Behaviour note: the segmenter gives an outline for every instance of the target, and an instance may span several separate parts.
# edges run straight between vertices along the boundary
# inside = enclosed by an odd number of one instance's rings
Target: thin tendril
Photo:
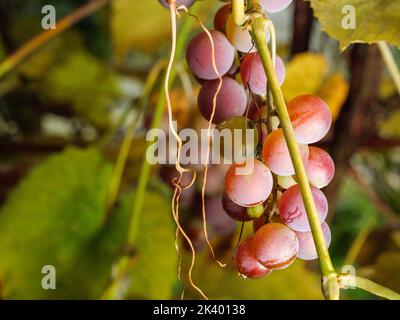
[[[205,198],[205,190],[207,181],[208,167],[208,161],[210,154],[212,136],[211,132],[212,126],[212,122],[214,118],[216,110],[217,98],[220,91],[222,87],[222,77],[218,70],[216,65],[215,54],[215,48],[213,39],[211,34],[198,17],[190,13],[188,9],[184,5],[178,6],[178,10],[184,10],[187,14],[195,19],[207,35],[210,41],[212,54],[212,64],[214,71],[217,75],[219,80],[218,86],[213,98],[213,106],[211,116],[208,123],[207,134],[207,146],[206,159],[204,167],[204,176],[202,186],[202,210],[203,228],[205,236],[206,241],[209,247],[212,254],[213,258],[221,267],[225,267],[226,265],[222,263],[216,258],[214,250],[210,242],[208,237],[206,217]]]
[[[179,177],[173,181],[175,188],[172,200],[172,211],[174,219],[178,229],[182,234],[190,246],[192,253],[192,259],[189,271],[189,281],[193,288],[194,288],[201,294],[204,299],[208,299],[207,297],[199,287],[195,285],[192,279],[192,272],[194,265],[196,254],[192,242],[183,229],[179,221],[179,200],[182,189],[190,188],[194,184],[196,177],[195,171],[183,168],[180,164],[181,151],[182,147],[182,141],[175,129],[173,123],[172,107],[169,92],[169,80],[175,56],[176,48],[176,31],[177,33],[176,18],[177,11],[176,4],[176,0],[170,0],[170,11],[172,34],[172,39],[171,52],[166,73],[164,87],[167,104],[169,128],[173,134],[178,144],[177,157],[175,165],[176,168],[179,173]],[[186,186],[181,185],[182,176],[184,172],[190,172],[194,175],[192,181]],[[179,248],[176,236],[176,242],[175,246],[178,252],[178,256],[180,260]],[[178,268],[178,277],[180,281],[181,261]]]

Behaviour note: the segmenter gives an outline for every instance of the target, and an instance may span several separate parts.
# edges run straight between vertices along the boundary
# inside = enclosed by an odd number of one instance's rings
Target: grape
[[[258,133],[255,129],[250,127],[250,124],[248,119],[244,117],[232,117],[220,123],[216,127],[217,131],[213,141],[217,142],[215,138],[219,137],[220,149],[220,154],[226,159],[232,161],[235,159],[241,159],[246,156],[254,156],[254,151],[258,144]],[[249,152],[246,155],[246,145]],[[247,131],[252,129],[252,133]],[[249,145],[246,144],[249,139]],[[223,137],[227,134],[227,138]]]
[[[305,168],[310,184],[320,189],[326,186],[330,183],[334,176],[335,170],[335,166],[333,161],[329,154],[325,151],[317,147],[309,147],[309,156],[307,164],[306,163]]]
[[[251,207],[262,203],[268,198],[272,190],[273,182],[271,172],[260,160],[248,159],[240,164],[233,164],[228,171],[225,178],[225,190],[229,198],[237,204],[244,207]]]
[[[242,116],[246,110],[247,102],[247,97],[244,88],[239,83],[232,79],[227,77],[223,77],[223,81],[221,89],[218,94],[214,118],[213,119],[213,123],[217,124],[234,116]],[[214,96],[217,91],[219,83],[219,79],[215,80],[207,81],[201,88],[198,98],[199,109],[202,115],[208,120],[210,120],[213,108],[213,100]]]
[[[267,91],[267,80],[261,59],[258,53],[254,52],[246,55],[242,61],[240,67],[240,71],[242,79],[245,84],[249,86],[250,90],[255,94],[260,95],[266,95]],[[283,62],[281,58],[277,55],[275,63],[275,71],[277,75],[278,81],[281,86],[284,81],[285,77],[285,67]]]
[[[223,6],[216,12],[214,19],[214,27],[215,29],[224,33],[225,33],[226,29],[226,25],[228,18],[231,13],[231,6],[232,5],[228,4]]]
[[[299,250],[299,243],[295,232],[283,224],[279,223],[268,223],[260,228],[255,234],[251,243],[252,249],[257,260],[264,266],[269,269],[283,269],[289,266],[296,258]]]
[[[260,4],[263,10],[267,11],[268,12],[273,13],[281,11],[288,7],[292,1],[293,0],[260,0]]]
[[[331,125],[332,119],[330,111],[327,105],[323,100],[316,96],[310,95],[301,95],[289,101],[287,107],[292,124],[295,132],[296,138],[299,143],[309,144],[314,143],[322,139],[327,133]]]
[[[263,150],[263,158],[266,164],[270,169],[274,173],[281,176],[286,176],[293,175],[295,172],[291,159],[290,155],[283,133],[282,129],[277,129],[268,135],[264,143]],[[307,163],[309,152],[307,145],[299,144],[299,147],[303,163]]]
[[[221,201],[225,212],[233,219],[239,221],[248,221],[253,220],[248,216],[247,212],[247,208],[238,205],[230,199],[227,195],[225,191],[222,194]]]
[[[299,251],[298,258],[304,260],[312,260],[317,259],[318,256],[312,233],[310,232],[296,232],[297,237],[299,242]],[[325,242],[327,247],[329,247],[331,240],[331,232],[329,227],[327,223],[323,222],[321,225],[324,236]]]
[[[250,119],[256,121],[258,121],[262,119],[266,119],[268,114],[268,109],[266,105],[263,102],[261,97],[257,95],[251,97],[251,102],[250,100],[248,111],[245,115]]]
[[[295,185],[285,191],[280,199],[279,204],[279,212],[281,217],[288,226],[292,229],[296,231],[305,232],[311,231],[306,212],[303,201],[301,195],[300,190],[298,185]],[[328,204],[327,200],[325,196],[320,190],[315,187],[311,187],[312,194],[317,210],[321,224],[325,219],[328,212]]]
[[[243,30],[242,26],[237,26],[234,21],[231,14],[228,18],[226,25],[226,33],[227,37],[234,47],[239,51],[245,53],[254,52],[257,50],[255,45],[253,44],[251,36],[248,30]],[[269,39],[269,33],[267,30],[267,42]]]
[[[294,185],[298,184],[297,183],[292,176],[278,176],[277,179],[278,179],[278,183],[283,189],[287,189]]]
[[[205,205],[207,224],[212,227],[217,234],[222,235],[226,235],[230,234],[235,231],[236,225],[235,221],[230,218],[225,212],[222,205],[220,197],[216,196],[217,197],[206,197],[205,201]]]
[[[218,77],[214,70],[212,62],[212,47],[208,35],[204,32],[202,32],[193,37],[188,46],[186,56],[189,67],[195,76],[202,79],[209,80],[217,79]],[[215,53],[215,58],[217,69],[222,76],[230,70],[234,60],[234,49],[222,32],[214,30],[210,31],[214,43]]]
[[[252,241],[253,240],[249,239],[242,242],[237,251],[236,255],[236,259],[237,269],[240,274],[245,277],[255,279],[263,277],[272,272],[255,259],[252,253],[251,248]]]
[[[264,215],[263,215],[258,218],[253,220],[253,233],[255,233],[263,226],[264,226],[267,220],[266,216]]]
[[[230,166],[226,164],[220,165],[212,165],[208,166],[207,177],[205,192],[206,195],[218,195],[222,192],[224,181],[225,176]],[[197,180],[198,189],[200,190],[202,187],[204,176],[204,171],[199,176]]]
[[[186,6],[188,8],[193,5],[196,0],[176,0],[176,6],[178,7],[182,5]],[[159,1],[164,7],[169,9],[170,5],[168,0],[159,0]]]

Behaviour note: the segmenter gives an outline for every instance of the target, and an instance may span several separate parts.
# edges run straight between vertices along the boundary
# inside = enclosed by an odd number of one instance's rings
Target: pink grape
[[[317,259],[318,256],[312,233],[310,232],[296,232],[297,237],[299,242],[299,251],[298,258],[304,260],[312,260]],[[321,225],[327,247],[329,247],[331,240],[331,232],[329,227],[327,223],[323,222]]]
[[[225,33],[226,29],[226,25],[228,18],[232,11],[230,3],[226,5],[222,6],[216,13],[214,17],[214,27],[215,29],[224,33]]]
[[[298,185],[294,185],[285,191],[280,199],[279,204],[279,212],[281,217],[287,226],[296,231],[305,232],[311,231],[303,201],[301,195],[300,190]],[[311,187],[312,195],[317,208],[317,210],[321,224],[325,219],[328,212],[328,204],[327,200],[325,196],[320,190],[315,187]]]
[[[207,224],[212,227],[217,234],[221,235],[225,235],[230,234],[235,230],[236,226],[235,221],[230,218],[225,212],[222,205],[221,200],[219,196],[213,197],[207,197],[205,200],[205,205]]]
[[[335,166],[333,161],[329,154],[325,151],[317,147],[309,147],[309,156],[307,164],[306,163],[305,168],[310,184],[320,189],[326,186],[330,183],[334,176],[335,172]]]
[[[264,266],[269,269],[283,269],[289,266],[296,258],[299,250],[299,243],[295,232],[283,224],[279,223],[268,223],[260,228],[255,234],[251,243],[252,249],[257,260]]]
[[[243,276],[248,278],[255,279],[263,277],[272,272],[255,259],[251,250],[251,245],[252,239],[247,240],[243,241],[240,245],[236,254],[236,263],[238,272]]]
[[[247,85],[254,94],[261,95],[266,95],[267,91],[267,80],[260,56],[257,52],[253,52],[246,55],[242,61],[240,67],[240,71],[243,82]],[[283,62],[281,58],[277,55],[275,63],[275,69],[278,79],[280,86],[284,82],[285,76],[285,67]]]
[[[264,10],[271,13],[279,12],[285,9],[289,6],[292,1],[293,0],[260,0],[260,4],[263,9]]]
[[[246,110],[247,102],[247,97],[244,88],[236,81],[228,77],[222,77],[223,81],[221,89],[218,94],[214,118],[213,119],[213,123],[217,124],[230,118],[236,116],[242,116]],[[213,108],[213,100],[214,96],[217,91],[219,83],[219,79],[205,82],[200,91],[198,98],[198,104],[200,112],[206,120],[210,120]]]
[[[268,198],[272,190],[273,184],[272,175],[270,171],[260,160],[249,159],[239,164],[233,164],[228,171],[225,178],[225,190],[229,198],[238,205],[245,207],[252,207],[262,203]]]
[[[188,8],[193,5],[196,0],[176,0],[176,6],[178,7],[182,5],[186,6]],[[166,0],[159,0],[159,1],[164,7],[169,9],[170,5],[168,1]]]
[[[255,52],[257,50],[255,45],[253,44],[251,36],[248,30],[245,30],[241,27],[236,25],[231,14],[228,18],[226,25],[226,33],[227,37],[233,46],[239,51],[243,53]],[[267,40],[269,40],[269,33],[267,30]]]
[[[247,208],[245,207],[240,206],[231,200],[227,195],[225,191],[222,194],[221,201],[225,212],[233,219],[239,221],[248,221],[252,220],[247,213]]]
[[[301,95],[289,101],[287,107],[292,124],[295,132],[296,138],[299,143],[309,144],[314,143],[322,139],[328,132],[332,122],[332,117],[328,105],[323,100],[316,96],[312,95]]]
[[[282,129],[277,129],[268,135],[264,143],[263,150],[263,158],[266,164],[270,169],[274,173],[281,176],[286,176],[293,175],[295,172],[291,159],[290,155],[283,133]],[[303,163],[307,163],[308,158],[309,154],[309,150],[307,145],[299,144],[300,151]]]
[[[210,40],[208,36],[205,32],[202,32],[193,37],[188,46],[186,56],[189,67],[195,76],[202,79],[209,80],[217,79],[218,77],[213,67],[212,60],[212,48]],[[214,30],[210,31],[214,43],[215,53],[215,58],[217,69],[220,75],[225,75],[232,67],[234,59],[234,49],[222,32]]]

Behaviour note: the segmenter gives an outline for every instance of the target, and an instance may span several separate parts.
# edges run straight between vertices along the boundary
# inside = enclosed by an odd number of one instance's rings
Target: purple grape
[[[217,124],[230,118],[236,116],[242,116],[246,110],[247,102],[247,97],[244,88],[236,81],[228,77],[222,77],[223,81],[221,89],[218,94],[214,118],[213,119],[213,123]],[[214,96],[217,91],[219,83],[219,79],[205,82],[200,91],[198,98],[198,104],[200,112],[206,120],[210,120],[213,108],[213,100]]]
[[[261,95],[266,95],[267,91],[267,80],[260,56],[257,52],[247,54],[241,62],[240,71],[243,82],[247,85],[254,94]],[[275,69],[278,79],[280,86],[284,82],[285,76],[285,67],[283,62],[281,58],[277,55],[275,63]]]
[[[279,12],[285,9],[289,6],[292,1],[293,0],[260,0],[260,4],[263,9],[264,10],[271,13]]]
[[[186,6],[188,8],[193,5],[196,0],[176,0],[176,6],[178,7],[182,5]],[[170,5],[168,0],[159,0],[162,6],[169,9]]]
[[[252,220],[247,213],[247,208],[245,207],[240,206],[231,200],[227,195],[225,191],[222,194],[221,200],[224,211],[233,219],[239,221],[248,221]]]
[[[212,47],[208,35],[204,32],[202,32],[193,37],[188,46],[186,56],[189,67],[195,76],[201,79],[210,80],[217,79],[218,77],[213,67],[212,60]],[[218,72],[222,75],[225,75],[232,67],[234,60],[234,49],[222,32],[214,30],[210,31],[210,32],[213,39],[215,51],[215,60]]]
[[[318,256],[312,233],[310,232],[296,232],[297,237],[299,242],[299,251],[298,258],[304,260],[313,260],[318,258]],[[323,222],[321,226],[324,236],[325,242],[327,247],[329,247],[331,240],[331,232],[329,227],[327,223]]]

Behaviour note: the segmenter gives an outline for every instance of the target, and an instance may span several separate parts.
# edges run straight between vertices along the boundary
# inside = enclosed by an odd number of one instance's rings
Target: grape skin
[[[236,81],[228,77],[223,77],[222,87],[218,94],[214,118],[213,119],[213,123],[217,124],[230,118],[236,116],[242,116],[246,110],[247,102],[247,97],[244,88]],[[213,107],[213,100],[214,96],[217,91],[219,83],[219,79],[205,82],[200,91],[198,98],[198,104],[200,112],[206,120],[210,120]]]
[[[262,152],[264,161],[271,171],[276,174],[282,176],[289,176],[294,174],[295,172],[291,159],[290,155],[289,150],[285,141],[282,129],[277,129],[268,135],[264,143]],[[307,163],[309,152],[308,146],[303,144],[299,144],[299,147],[303,163]]]
[[[307,164],[305,166],[306,173],[310,184],[320,189],[326,186],[330,183],[334,176],[335,172],[335,167],[334,162],[330,156],[327,152],[317,147],[309,147],[309,156]]]
[[[247,85],[254,94],[261,95],[266,95],[267,91],[267,79],[259,53],[255,52],[247,54],[241,62],[240,71],[243,82]],[[275,63],[275,69],[279,84],[282,85],[284,81],[285,77],[285,67],[283,62],[281,58],[277,55]]]
[[[192,38],[187,48],[186,57],[189,66],[193,74],[200,79],[211,80],[217,79],[218,77],[213,67],[212,60],[212,48],[209,37],[205,32],[201,32]],[[222,32],[215,30],[210,31],[214,43],[215,53],[215,60],[218,72],[222,75],[225,75],[232,67],[234,60],[234,49]]]
[[[230,218],[230,217],[226,215],[222,205],[221,200],[219,196],[213,197],[206,197],[205,202],[205,207],[207,224],[213,228],[216,234],[221,235],[227,235],[232,233],[236,229],[236,225],[235,221]]]
[[[279,223],[268,223],[260,228],[255,234],[251,243],[252,249],[257,260],[265,267],[273,270],[286,268],[296,259],[299,249],[299,243],[295,232],[283,224]]]
[[[273,185],[273,181],[271,172],[260,160],[248,159],[240,164],[233,164],[228,171],[225,178],[225,190],[229,198],[238,205],[245,207],[252,207],[262,203],[268,198],[272,190]],[[250,168],[251,172],[242,172],[245,171],[249,171]]]
[[[273,13],[279,12],[285,9],[291,4],[292,0],[260,0],[260,4],[263,9],[264,10],[268,12]]]
[[[296,139],[299,143],[310,144],[314,143],[322,139],[328,132],[332,122],[332,117],[329,108],[325,102],[317,96],[311,95],[300,95],[289,101],[287,107],[291,122],[292,122],[296,137]]]
[[[265,276],[271,273],[271,271],[265,267],[259,262],[256,260],[251,250],[251,244],[253,240],[249,239],[242,242],[237,251],[236,256],[236,263],[238,272],[243,276],[249,278],[253,279],[257,279]]]
[[[245,30],[241,27],[236,25],[233,19],[232,15],[228,17],[226,25],[226,33],[227,37],[234,47],[239,51],[243,53],[248,53],[257,51],[256,47],[253,43],[249,31]],[[267,42],[270,36],[267,29]]]
[[[282,195],[279,202],[279,212],[281,217],[287,226],[296,231],[305,232],[311,231],[303,201],[300,190],[298,185],[294,185],[285,191]],[[325,220],[328,212],[328,204],[327,200],[325,196],[320,190],[315,187],[311,187],[311,190],[313,197],[321,223]]]
[[[182,5],[186,6],[188,8],[193,5],[196,0],[176,0],[176,6],[178,7]],[[169,9],[170,5],[167,0],[159,0],[160,4],[166,8]]]
[[[299,249],[298,258],[302,260],[313,260],[318,258],[318,256],[312,233],[310,232],[296,232],[297,237],[299,242]],[[331,241],[331,232],[329,227],[327,223],[323,222],[321,226],[323,232],[326,245],[329,248]]]
[[[221,198],[221,202],[224,210],[232,219],[243,222],[253,220],[248,216],[246,207],[244,207],[240,206],[231,200],[228,196],[225,191],[222,194]]]
[[[250,127],[250,124],[247,118],[243,117],[232,117],[218,124],[216,128],[219,138],[221,156],[227,160],[233,161],[235,159],[242,159],[242,157],[250,157],[254,156],[254,151],[258,145],[259,135],[256,129]],[[229,132],[232,138],[231,141],[224,138],[225,130]],[[239,135],[237,133],[241,133],[241,140]],[[218,136],[214,136],[216,140]],[[250,142],[247,145],[247,140]],[[248,130],[254,130],[251,132]],[[252,138],[253,133],[253,140]]]
[[[216,13],[214,17],[214,28],[219,31],[225,33],[226,31],[226,24],[232,9],[230,4],[228,4],[223,6],[216,12]]]

